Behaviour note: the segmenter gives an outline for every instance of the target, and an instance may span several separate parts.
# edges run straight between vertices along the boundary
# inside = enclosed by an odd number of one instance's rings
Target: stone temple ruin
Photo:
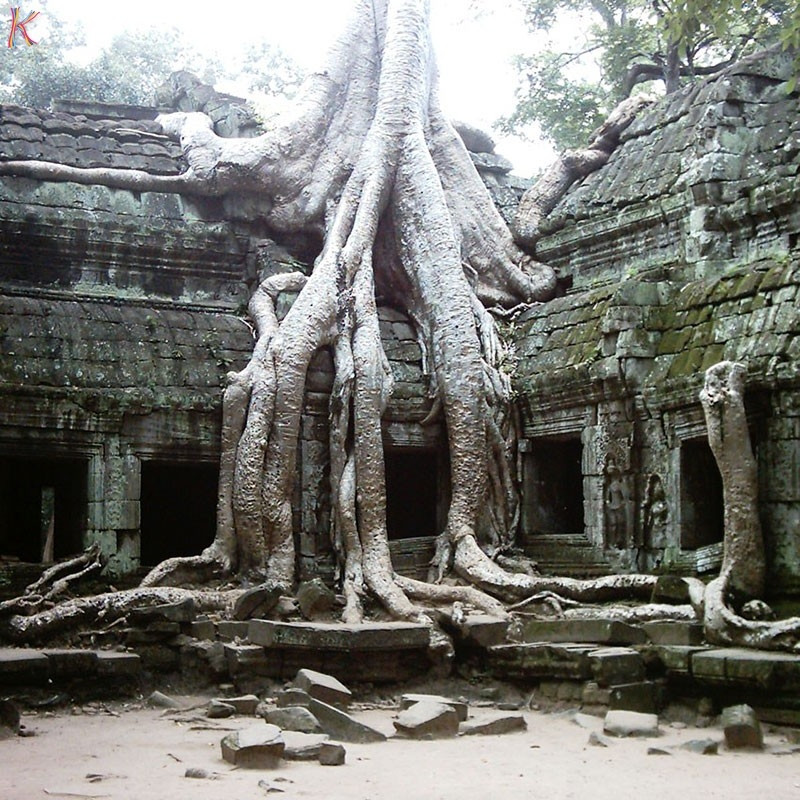
[[[642,112],[627,129],[607,164],[572,187],[543,223],[535,255],[558,270],[560,297],[522,312],[504,325],[514,349],[514,384],[522,426],[518,444],[522,501],[519,547],[546,573],[578,577],[640,571],[707,578],[722,563],[723,493],[698,397],[705,369],[724,359],[745,363],[748,419],[759,468],[759,509],[765,537],[770,602],[791,607],[800,596],[800,248],[800,119],[797,92],[787,93],[790,58],[772,53],[730,67],[720,76],[697,83]],[[250,290],[267,275],[310,266],[320,242],[271,238],[247,194],[222,199],[126,190],[5,175],[0,178],[0,594],[16,596],[42,569],[42,562],[75,554],[95,542],[108,559],[106,570],[117,586],[133,585],[146,570],[169,556],[198,554],[214,537],[222,391],[226,373],[243,368],[252,350],[252,331],[243,314]],[[396,571],[423,578],[449,503],[446,433],[439,424],[421,425],[431,406],[419,347],[409,320],[389,307],[380,310],[381,332],[397,384],[383,422],[391,548]],[[0,153],[3,160],[45,160],[78,167],[116,167],[174,176],[186,168],[179,145],[161,133],[150,108],[62,101],[52,112],[9,106],[0,108]],[[301,578],[332,583],[327,450],[331,355],[321,350],[309,373],[296,483],[294,519]],[[597,661],[575,627],[551,640],[580,643],[574,660],[551,643],[544,668],[525,671],[519,656],[497,652],[487,660],[500,675],[585,681],[599,676],[604,686],[643,679],[646,665],[636,651]],[[165,102],[180,110],[205,110],[221,135],[247,135],[254,125],[243,104],[179,77]],[[524,185],[486,143],[470,141],[474,164],[510,220]],[[698,633],[687,628],[662,665],[666,673],[687,677]],[[262,669],[263,648],[284,634],[262,630],[263,639],[235,657],[235,670]],[[609,629],[583,633],[587,642],[642,646],[641,636]],[[477,650],[504,640],[477,626],[464,641]],[[800,687],[800,666],[794,656],[775,657],[790,674],[789,696]],[[707,667],[709,676],[736,678],[725,657]],[[332,667],[304,659],[286,653],[284,674],[303,666]],[[234,640],[244,629],[213,630],[205,640]],[[402,664],[423,652],[411,633]],[[325,631],[314,648],[339,652]],[[546,640],[553,632],[527,631],[527,641]],[[288,308],[294,297],[284,292],[277,311]]]

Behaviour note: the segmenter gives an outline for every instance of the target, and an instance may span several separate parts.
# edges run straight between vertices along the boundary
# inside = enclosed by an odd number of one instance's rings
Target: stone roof
[[[243,368],[252,352],[252,332],[242,320],[232,315],[142,303],[99,301],[0,295],[0,384],[4,391],[30,388],[59,390],[74,395],[100,393],[130,406],[167,407],[217,407],[226,372]]]
[[[163,134],[154,119],[93,119],[81,114],[33,109],[12,105],[0,105],[0,160],[43,160],[81,168],[105,168],[139,169],[158,175],[176,175],[187,169],[179,144]]]
[[[799,229],[797,172],[800,167],[800,109],[798,90],[788,92],[788,81],[792,74],[791,54],[768,50],[729,67],[718,76],[700,81],[662,100],[641,114],[622,134],[621,141],[605,166],[575,184],[542,224],[543,237],[537,245],[537,256],[573,277],[576,287],[619,280],[633,272],[651,279],[691,280],[696,274],[692,266],[700,261],[752,258],[754,245],[760,238],[775,243],[775,216],[786,215],[786,229]]]

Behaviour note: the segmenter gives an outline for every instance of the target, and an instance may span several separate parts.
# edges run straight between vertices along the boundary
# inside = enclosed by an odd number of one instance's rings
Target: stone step
[[[601,687],[642,681],[645,674],[644,660],[636,650],[628,647],[599,647],[595,644],[571,642],[536,642],[530,643],[492,646],[487,651],[488,665],[493,675],[499,679],[553,679],[582,681],[595,680]]]
[[[142,669],[138,654],[125,652],[62,648],[54,649],[2,648],[0,652],[0,685],[37,686],[76,681],[127,681],[137,677]]]
[[[522,624],[522,642],[568,642],[617,645],[633,645],[647,642],[648,638],[643,628],[608,619],[574,619],[542,620],[530,619]]]
[[[248,638],[251,643],[270,648],[317,650],[362,651],[415,649],[426,649],[430,640],[429,628],[421,624],[395,622],[391,623],[365,623],[357,624],[302,622],[287,622],[254,619],[249,622]]]

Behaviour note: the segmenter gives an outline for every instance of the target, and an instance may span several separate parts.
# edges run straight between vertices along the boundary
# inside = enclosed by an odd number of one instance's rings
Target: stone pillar
[[[140,561],[140,530],[141,462],[137,456],[124,450],[118,436],[110,436],[104,443],[102,451],[92,456],[89,463],[88,498],[87,545],[98,541],[104,555],[109,559],[107,569],[108,574],[117,575],[129,573],[138,569]]]

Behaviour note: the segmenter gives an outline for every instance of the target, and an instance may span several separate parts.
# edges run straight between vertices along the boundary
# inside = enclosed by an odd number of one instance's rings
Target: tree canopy
[[[785,0],[583,0],[520,0],[530,32],[550,35],[549,45],[535,53],[517,57],[519,77],[518,104],[514,112],[499,122],[504,130],[522,135],[542,135],[560,148],[583,147],[589,135],[622,99],[630,95],[639,85],[657,83],[670,93],[686,82],[715,71],[754,50],[779,42],[796,46],[800,40],[800,12],[796,3]],[[572,20],[569,42],[556,24],[565,19]]]
[[[302,71],[274,42],[266,41],[246,49],[235,59],[223,60],[215,54],[202,53],[190,44],[178,29],[157,28],[128,31],[116,35],[106,47],[87,61],[81,58],[85,42],[81,29],[69,20],[64,20],[48,10],[46,2],[40,2],[41,15],[48,23],[47,32],[35,46],[20,46],[0,49],[0,101],[46,109],[55,99],[74,99],[149,105],[153,103],[155,91],[176,70],[185,69],[199,76],[204,82],[211,83],[223,78],[238,79],[248,92],[276,95],[292,94],[302,79]]]

